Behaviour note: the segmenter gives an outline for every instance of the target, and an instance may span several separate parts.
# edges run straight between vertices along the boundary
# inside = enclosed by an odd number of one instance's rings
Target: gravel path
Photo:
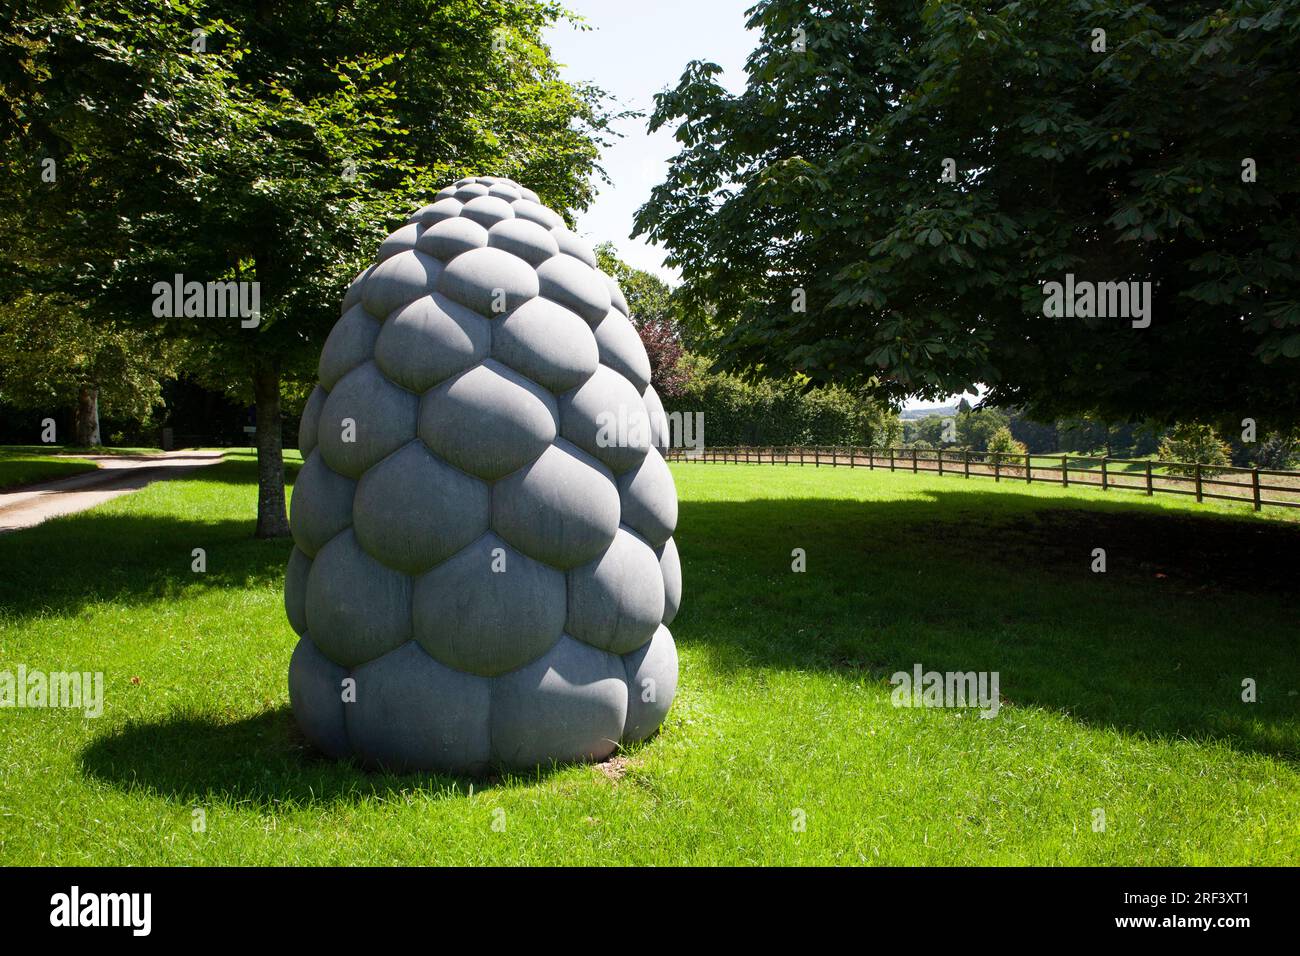
[[[222,460],[220,451],[176,451],[149,455],[75,455],[71,457],[97,462],[97,471],[31,485],[21,489],[0,494],[0,533],[32,527],[52,517],[83,511],[119,496],[144,488],[154,481],[177,477]]]

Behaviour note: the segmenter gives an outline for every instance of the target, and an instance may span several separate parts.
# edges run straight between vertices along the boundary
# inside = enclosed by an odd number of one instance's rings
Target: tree
[[[1295,433],[1286,433],[1274,432],[1266,436],[1257,449],[1254,459],[1255,467],[1274,470],[1295,469],[1300,462],[1300,437]]]
[[[1173,461],[1183,463],[1199,463],[1204,466],[1226,466],[1231,464],[1230,457],[1231,449],[1219,436],[1212,426],[1200,423],[1179,423],[1161,441],[1158,451],[1158,458],[1163,461]],[[1167,469],[1174,474],[1193,474],[1196,468],[1171,466]],[[1202,474],[1214,474],[1218,472],[1202,468]]]
[[[631,266],[619,258],[614,243],[604,242],[595,246],[598,267],[617,281],[627,301],[631,319],[641,338],[651,364],[651,382],[662,400],[680,397],[685,386],[686,374],[680,363],[684,352],[679,324],[679,311],[671,287],[651,273]]]
[[[599,89],[562,82],[539,36],[562,11],[544,0],[459,0],[433,5],[415,0],[362,0],[344,5],[293,2],[124,0],[80,12],[73,6],[25,13],[0,35],[0,160],[7,168],[4,258],[32,289],[57,290],[85,301],[96,321],[123,320],[193,342],[203,361],[203,378],[235,389],[256,406],[259,481],[258,536],[286,534],[280,398],[285,381],[308,378],[349,279],[372,259],[376,241],[447,183],[467,173],[494,172],[524,180],[555,208],[582,207],[591,197],[590,179],[608,120]],[[151,313],[157,284],[180,274],[187,280],[258,283],[261,309],[256,322]],[[58,174],[52,182],[41,177],[49,160]]]
[[[761,1],[752,9],[749,26],[760,34],[744,91],[732,95],[718,83],[718,64],[691,62],[676,87],[658,96],[651,129],[674,126],[681,150],[637,217],[638,232],[667,247],[693,309],[712,312],[726,366],[755,375],[799,371],[818,381],[858,381],[895,400],[914,394],[933,399],[986,383],[990,403],[1020,407],[1041,420],[1091,411],[1109,420],[1234,417],[1267,407],[1281,423],[1300,421],[1300,184],[1291,171],[1300,148],[1293,66],[1300,58],[1300,0],[1134,3],[1129,0],[1032,0],[1002,4]],[[1067,272],[1086,282],[1151,282],[1150,325],[1136,329],[1130,317],[1066,318],[1045,315],[1045,282],[1064,282]]]
[[[882,446],[897,444],[902,430],[898,417],[890,407],[838,386],[808,389],[806,380],[750,382],[731,374],[710,372],[710,360],[687,352],[681,362],[687,374],[684,391],[678,399],[664,402],[669,413],[702,414],[706,444],[714,446],[745,445],[837,445]]]
[[[162,381],[175,377],[181,351],[176,343],[161,341],[128,325],[91,322],[78,304],[29,293],[0,304],[0,393],[0,401],[13,407],[50,411],[62,407],[74,407],[74,444],[87,447],[102,444],[99,426],[101,407],[105,414],[144,420],[162,404]]]
[[[1006,455],[1026,455],[1026,446],[1014,438],[1009,427],[1004,425],[998,427],[988,439],[986,450],[991,453]]]
[[[983,407],[957,417],[956,428],[959,442],[970,449],[980,451],[986,450],[993,435],[999,430],[1009,425],[1009,420],[1006,414],[995,408]]]

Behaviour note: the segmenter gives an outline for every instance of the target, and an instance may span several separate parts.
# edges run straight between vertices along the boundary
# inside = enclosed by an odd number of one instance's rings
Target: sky
[[[645,115],[616,124],[615,130],[623,136],[603,152],[601,161],[613,185],[597,182],[598,193],[592,205],[577,217],[577,230],[591,245],[612,240],[624,261],[676,285],[679,275],[663,263],[665,251],[631,235],[636,210],[648,199],[651,189],[665,178],[668,161],[678,151],[672,128],[649,134],[647,124],[656,93],[676,85],[687,63],[696,58],[714,62],[724,68],[718,82],[735,93],[745,84],[744,63],[759,37],[745,29],[745,12],[755,0],[567,0],[566,7],[583,18],[590,30],[576,30],[565,22],[549,28],[544,36],[566,80],[594,82],[613,96],[618,110],[633,109]],[[927,408],[956,403],[958,395],[940,402],[906,402],[905,408]]]
[[[642,111],[644,118],[621,121],[614,129],[624,137],[603,152],[602,163],[614,185],[598,183],[600,191],[591,207],[578,217],[577,231],[592,244],[612,240],[624,261],[676,283],[678,275],[663,266],[664,251],[630,235],[636,210],[649,198],[650,190],[664,179],[669,159],[678,151],[670,128],[649,135],[647,125],[655,94],[676,84],[689,60],[710,60],[725,68],[720,83],[735,92],[744,87],[744,60],[757,44],[757,37],[745,31],[745,11],[755,0],[566,0],[565,7],[584,18],[592,29],[580,32],[563,23],[550,28],[544,36],[568,81],[592,81],[614,96],[618,108]]]

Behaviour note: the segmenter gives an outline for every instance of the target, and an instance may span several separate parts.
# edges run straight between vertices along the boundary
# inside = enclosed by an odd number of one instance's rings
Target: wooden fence
[[[1300,471],[1214,466],[1197,463],[1084,456],[978,452],[962,450],[857,447],[845,446],[737,446],[706,448],[698,451],[676,448],[669,450],[668,460],[687,462],[843,467],[932,473],[962,477],[990,477],[997,481],[1008,480],[1094,487],[1104,490],[1132,490],[1151,496],[1157,493],[1193,495],[1199,503],[1207,499],[1250,502],[1257,512],[1264,506],[1300,507]]]

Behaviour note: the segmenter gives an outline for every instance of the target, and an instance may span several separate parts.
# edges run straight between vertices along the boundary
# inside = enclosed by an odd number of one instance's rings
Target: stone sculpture
[[[299,639],[288,670],[291,705],[305,736],[325,753],[390,768],[479,773],[494,765],[517,768],[607,757],[620,742],[642,741],[659,727],[675,695],[678,659],[668,626],[681,602],[681,572],[672,536],[678,515],[674,483],[663,457],[668,437],[662,404],[650,383],[650,365],[618,284],[600,270],[592,250],[529,190],[500,177],[478,177],[447,187],[380,245],[376,263],[353,280],[319,360],[319,381],[303,412],[299,445],[305,461],[294,488],[290,521],[295,544],[284,581],[286,610]]]

